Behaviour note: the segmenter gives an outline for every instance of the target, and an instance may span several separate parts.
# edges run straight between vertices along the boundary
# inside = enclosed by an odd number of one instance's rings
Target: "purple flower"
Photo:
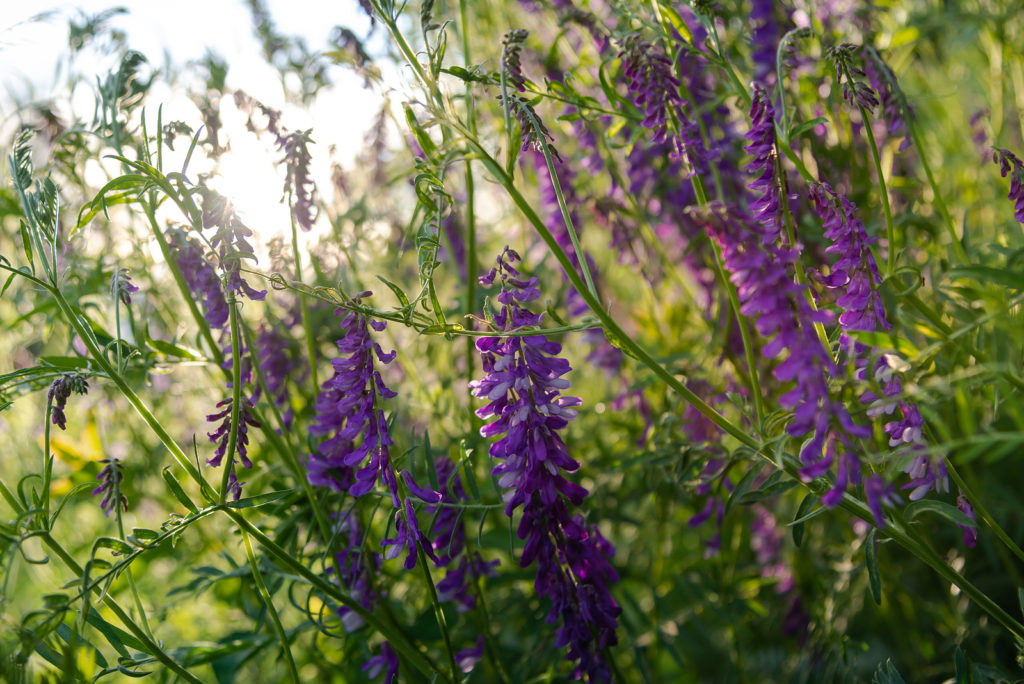
[[[756,179],[748,184],[748,189],[760,195],[748,208],[763,227],[762,240],[765,244],[777,242],[780,230],[781,193],[777,162],[778,156],[775,134],[775,111],[764,88],[758,84],[754,86],[750,113],[751,123],[750,131],[744,136],[749,142],[744,148],[753,158],[746,168]]]
[[[784,540],[783,532],[779,528],[775,517],[766,507],[758,505],[753,507],[754,519],[750,528],[750,543],[763,578],[776,581],[776,593],[785,594],[793,588],[794,583],[792,570],[782,558],[782,551]]]
[[[802,477],[809,480],[822,476],[836,463],[836,480],[833,488],[822,497],[823,504],[830,507],[839,504],[847,487],[861,482],[861,468],[853,446],[854,439],[871,437],[870,427],[856,424],[841,401],[833,399],[829,393],[828,380],[838,374],[838,368],[815,334],[813,323],[828,323],[832,319],[825,311],[814,311],[806,301],[803,287],[795,283],[789,273],[797,257],[795,251],[752,239],[756,232],[745,215],[727,207],[715,205],[701,216],[709,235],[721,248],[725,267],[737,289],[741,313],[754,319],[757,331],[767,341],[760,352],[766,358],[786,357],[774,368],[773,375],[780,383],[794,382],[794,387],[779,398],[782,407],[793,411],[793,418],[786,428],[788,434],[796,438],[811,433],[800,453]]]
[[[288,395],[287,380],[294,374],[299,374],[299,381],[304,377],[303,364],[290,353],[290,340],[278,326],[262,325],[256,344],[260,367],[270,399],[279,409],[283,409],[282,421],[285,429],[290,429],[294,416]]]
[[[203,248],[193,239],[187,237],[183,231],[175,231],[171,234],[171,247],[186,284],[192,294],[203,303],[204,317],[211,328],[215,330],[221,329],[227,324],[229,317],[229,309],[217,274],[205,257]]]
[[[902,151],[910,145],[911,141],[906,128],[905,113],[913,119],[914,113],[913,108],[907,103],[904,93],[899,89],[895,76],[892,71],[881,57],[873,48],[865,49],[864,72],[872,88],[878,95],[882,116],[886,124],[889,136],[893,138],[904,137],[898,151]]]
[[[128,511],[128,502],[126,497],[120,489],[120,485],[123,480],[123,466],[115,456],[101,460],[105,465],[100,471],[96,478],[101,483],[90,493],[94,495],[102,494],[101,507],[107,516],[120,505],[124,511]]]
[[[316,205],[316,188],[309,172],[311,157],[308,146],[312,141],[310,137],[311,129],[304,131],[291,132],[278,141],[278,147],[284,154],[283,161],[286,167],[286,178],[284,186],[285,196],[292,200],[291,211],[296,223],[305,231],[310,231],[318,215],[318,209]]]
[[[984,160],[988,160],[990,153],[990,148],[988,144],[988,136],[984,124],[984,120],[989,116],[990,112],[988,108],[983,108],[974,112],[968,122],[972,132],[972,139],[978,152]]]
[[[68,399],[72,392],[82,395],[88,393],[88,385],[84,376],[77,373],[65,373],[53,381],[49,389],[47,400],[51,407],[51,422],[62,430],[66,430],[66,417],[64,413]]]
[[[503,39],[502,66],[508,86],[520,92],[525,92],[525,78],[522,71],[521,52],[524,42],[528,36],[528,32],[523,29],[512,29],[506,33]]]
[[[474,609],[477,597],[470,591],[472,580],[470,573],[479,576],[494,575],[492,567],[498,564],[497,560],[488,563],[477,553],[471,560],[465,556],[465,530],[462,521],[462,511],[455,505],[469,498],[455,469],[455,465],[449,458],[441,456],[433,463],[441,492],[420,491],[406,470],[402,472],[403,479],[415,495],[434,504],[448,504],[443,506],[427,505],[423,513],[434,518],[428,534],[434,538],[429,542],[435,566],[448,568],[445,578],[436,584],[439,600],[443,602],[454,601],[459,612],[464,612]]]
[[[691,174],[701,168],[707,154],[698,124],[688,115],[686,104],[678,92],[680,82],[672,72],[672,63],[670,59],[650,43],[641,39],[638,34],[631,34],[622,39],[620,55],[624,75],[628,81],[628,88],[633,98],[633,103],[645,114],[642,126],[653,130],[653,143],[669,142],[673,155],[686,158],[689,162]],[[672,131],[673,120],[679,131]]]
[[[371,490],[379,478],[388,488],[394,508],[401,508],[395,473],[391,463],[388,449],[392,442],[381,405],[384,400],[395,397],[396,393],[387,388],[374,364],[374,356],[382,364],[390,363],[396,355],[394,351],[387,354],[370,338],[369,327],[379,332],[385,329],[386,323],[369,320],[364,314],[337,308],[334,315],[343,316],[340,326],[346,334],[336,343],[341,356],[332,360],[335,376],[324,382],[315,403],[316,416],[310,430],[313,436],[328,436],[310,456],[308,463],[308,478],[311,484],[349,492],[352,496],[359,497]]]
[[[466,674],[471,672],[482,657],[483,653],[484,640],[481,634],[477,639],[475,646],[462,649],[455,653],[455,661],[461,671]]]
[[[993,151],[993,161],[999,164],[1001,176],[1005,178],[1008,174],[1011,180],[1011,185],[1008,198],[1014,201],[1015,209],[1015,219],[1019,222],[1024,223],[1024,165],[1015,155],[1005,148],[998,148]]]
[[[869,347],[861,343],[852,343],[847,332],[891,329],[878,290],[882,280],[869,246],[873,243],[856,213],[856,206],[826,184],[811,184],[810,195],[816,211],[823,220],[825,236],[833,242],[825,251],[838,256],[823,284],[842,293],[835,302],[842,311],[839,317],[841,330],[840,343],[845,352],[852,357],[858,379],[867,380]],[[912,478],[902,489],[913,489],[909,499],[916,500],[924,497],[928,491],[948,491],[948,479],[944,465],[937,463],[923,446],[922,437],[923,422],[915,405],[896,400],[902,393],[902,382],[896,370],[897,364],[893,355],[883,355],[874,365],[874,379],[881,385],[885,398],[881,399],[872,392],[864,392],[860,401],[871,404],[866,414],[872,418],[891,413],[899,406],[901,418],[885,423],[884,430],[890,437],[889,446],[898,447],[906,445],[914,455],[903,470]]]
[[[380,653],[369,660],[361,667],[362,671],[366,672],[368,678],[373,679],[384,673],[384,682],[388,684],[393,684],[397,679],[399,664],[397,656],[387,641],[382,643]]]
[[[523,507],[517,535],[525,541],[520,564],[523,568],[537,562],[535,591],[553,601],[547,619],[550,624],[562,618],[556,634],[556,646],[568,646],[567,659],[576,662],[574,676],[609,680],[611,672],[601,650],[616,643],[618,607],[607,586],[619,579],[609,562],[615,550],[594,527],[570,513],[569,505],[581,505],[588,492],[562,475],[576,471],[579,464],[571,458],[559,433],[575,416],[580,399],[560,395],[570,384],[561,377],[571,369],[567,361],[558,357],[562,346],[541,335],[525,337],[483,337],[477,342],[486,376],[469,384],[473,395],[491,402],[475,412],[483,419],[494,419],[480,430],[484,437],[497,439],[490,447],[490,455],[501,462],[491,471],[505,491],[506,514],[512,516],[516,508]],[[506,332],[525,326],[538,326],[544,318],[523,306],[540,296],[536,278],[523,279],[513,264],[521,259],[516,252],[506,247],[489,273],[479,280],[489,286],[500,276],[502,288],[497,300],[503,305],[494,322]]]
[[[521,151],[532,150],[538,152],[543,152],[544,146],[544,140],[553,141],[554,139],[530,103],[519,95],[510,93],[507,98],[507,104],[510,114],[516,118],[520,128]],[[561,160],[557,150],[549,141],[547,146],[553,158]],[[499,101],[505,102],[504,97],[499,95]]]
[[[864,69],[859,66],[856,60],[857,46],[847,43],[827,48],[826,56],[832,60],[836,71],[842,97],[851,107],[860,107],[872,113],[879,103],[878,96],[870,85],[862,80],[866,75]]]
[[[394,538],[382,540],[381,546],[388,547],[385,553],[385,559],[391,560],[401,554],[404,548],[406,554],[404,566],[408,571],[414,568],[417,560],[417,547],[422,548],[425,554],[437,564],[437,558],[433,552],[431,542],[420,530],[411,498],[407,497],[404,501],[402,508],[396,515],[395,520],[396,534]]]
[[[774,9],[777,3],[772,0],[752,0],[750,18],[755,24],[751,35],[752,49],[751,58],[754,64],[754,79],[771,85],[776,65],[776,52],[779,36],[779,28]]]
[[[878,290],[881,283],[881,277],[870,246],[875,242],[875,238],[869,238],[863,224],[856,214],[856,206],[844,196],[834,191],[827,183],[819,184],[815,183],[810,186],[810,195],[816,211],[823,221],[825,237],[833,242],[824,252],[838,256],[837,260],[831,267],[831,272],[823,281],[827,288],[842,290],[836,304],[845,311],[839,316],[839,322],[844,331],[873,331],[879,328],[887,330],[893,327],[886,321],[884,308]]]
[[[118,268],[111,280],[111,293],[113,298],[118,299],[125,305],[131,304],[131,294],[139,290],[138,286],[134,285],[131,280],[128,269],[124,268]]]
[[[353,511],[350,509],[345,513],[338,531],[339,535],[347,533],[347,547],[336,554],[337,565],[341,570],[340,584],[358,604],[369,611],[373,608],[379,598],[372,585],[370,575],[380,567],[381,561],[380,555],[376,553],[367,553],[363,548],[363,533],[355,520]],[[363,618],[346,606],[342,605],[337,609],[346,633],[352,633],[364,624]]]
[[[973,521],[976,519],[973,507],[963,492],[960,492],[957,498],[957,505],[958,509]],[[965,546],[969,548],[974,548],[977,543],[977,528],[965,525],[960,525],[963,533],[963,541]]]
[[[231,431],[231,418],[233,398],[229,397],[215,405],[222,411],[207,416],[207,422],[222,421],[217,429],[207,435],[210,441],[218,444],[214,457],[207,460],[207,464],[212,467],[220,466],[229,446]],[[237,433],[235,445],[235,455],[245,468],[251,468],[252,464],[247,455],[248,441],[248,426],[261,427],[261,424],[254,419],[251,412],[253,407],[251,401],[243,395],[240,400]],[[241,486],[244,482],[239,482],[235,473],[235,464],[234,459],[226,467],[230,468],[229,481],[229,491],[233,492],[234,499],[238,500],[241,494]]]
[[[241,259],[256,259],[254,249],[247,240],[253,233],[238,217],[229,201],[217,192],[205,187],[201,189],[202,209],[202,224],[204,229],[214,227],[215,231],[210,238],[210,246],[217,250],[221,266],[227,275],[227,286],[229,291],[240,294],[254,300],[261,300],[265,298],[267,290],[258,291],[252,288],[241,276]]]

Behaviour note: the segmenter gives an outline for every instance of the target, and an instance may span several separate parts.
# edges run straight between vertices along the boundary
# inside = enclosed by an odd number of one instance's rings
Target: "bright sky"
[[[0,0],[0,130],[9,132],[14,102],[45,99],[64,90],[67,51],[68,20],[119,6],[129,13],[115,16],[109,23],[126,34],[128,47],[143,52],[154,66],[162,66],[169,59],[179,71],[187,62],[201,58],[209,48],[228,62],[228,90],[241,89],[273,107],[284,110],[283,123],[290,130],[313,128],[314,177],[328,179],[328,147],[335,144],[339,160],[345,165],[353,158],[382,103],[381,93],[363,89],[361,78],[342,66],[328,72],[336,87],[323,92],[310,112],[285,105],[278,74],[265,62],[253,32],[250,12],[243,0],[176,0],[175,4],[143,0],[82,0],[72,3],[41,2],[30,0]],[[249,225],[266,239],[287,221],[287,212],[278,203],[282,185],[270,162],[277,153],[245,134],[233,136],[231,157],[224,159],[222,170],[231,180],[217,188],[233,197]],[[342,23],[364,36],[369,23],[354,0],[327,3],[322,0],[267,0],[267,6],[279,34],[303,37],[311,51],[325,49],[331,28]],[[156,88],[150,97],[150,107],[164,103],[164,121],[195,115],[179,93]],[[91,61],[83,55],[75,61],[76,73],[101,74],[109,70],[109,62]],[[228,112],[224,125],[229,135],[242,121]],[[91,118],[92,99],[87,97],[79,116]]]

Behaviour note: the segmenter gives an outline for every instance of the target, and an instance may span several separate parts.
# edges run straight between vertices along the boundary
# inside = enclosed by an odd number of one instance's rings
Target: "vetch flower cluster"
[[[433,517],[433,523],[428,533],[433,537],[431,547],[435,555],[434,565],[449,568],[444,579],[437,583],[438,598],[442,602],[455,602],[457,610],[461,612],[472,610],[476,604],[476,596],[471,590],[472,577],[494,575],[493,568],[499,561],[485,562],[478,552],[470,559],[466,553],[466,538],[461,512],[456,504],[469,498],[463,487],[461,479],[455,471],[455,464],[449,458],[442,456],[433,463],[440,487],[438,503],[448,505],[428,505],[424,510],[425,515]],[[412,479],[403,472],[408,482]]]
[[[253,300],[261,300],[265,298],[267,290],[258,291],[251,287],[241,275],[241,259],[256,259],[254,249],[247,239],[254,233],[242,223],[228,200],[213,190],[203,187],[201,191],[202,205],[202,224],[204,229],[214,227],[215,231],[210,238],[210,244],[218,253],[221,265],[227,276],[227,289],[231,292],[242,294]]]
[[[309,432],[315,436],[326,437],[311,454],[308,463],[308,478],[311,484],[326,487],[358,497],[371,490],[379,478],[388,487],[395,509],[400,507],[397,483],[388,450],[392,443],[382,405],[382,401],[398,396],[384,382],[374,364],[374,356],[382,364],[388,364],[395,358],[396,352],[385,353],[369,334],[370,327],[379,332],[385,330],[386,322],[369,320],[364,314],[338,307],[334,315],[343,317],[339,325],[346,333],[336,344],[341,356],[332,360],[335,376],[323,383],[315,404],[316,416]],[[366,292],[356,296],[356,301],[370,293]]]
[[[1011,184],[1008,198],[1014,201],[1015,219],[1024,225],[1024,163],[1006,148],[995,148],[993,152],[993,161],[1000,165],[1000,173],[1003,178],[1010,176]]]
[[[256,348],[259,365],[270,399],[278,409],[283,410],[282,421],[285,429],[290,429],[295,415],[289,398],[287,383],[290,377],[301,371],[303,365],[296,357],[289,353],[290,341],[279,328],[271,325],[262,325],[257,339]],[[299,375],[298,380],[302,379],[305,375]]]
[[[171,250],[174,255],[185,282],[193,296],[202,303],[204,318],[212,329],[220,330],[227,324],[229,317],[228,305],[219,279],[214,269],[206,259],[202,246],[195,240],[189,237],[181,230],[174,230],[169,233]]]
[[[857,64],[856,55],[858,48],[854,44],[845,43],[840,45],[829,47],[826,51],[826,56],[832,60],[836,71],[842,97],[851,107],[860,107],[872,113],[879,103],[878,96],[870,85],[862,80],[866,75],[864,69]]]
[[[490,447],[490,455],[500,463],[491,471],[505,491],[506,514],[512,516],[517,508],[523,508],[517,534],[525,543],[520,563],[525,568],[537,561],[536,591],[553,602],[546,620],[552,623],[561,618],[561,625],[556,634],[557,646],[568,646],[567,659],[576,662],[575,675],[607,681],[611,673],[602,651],[617,642],[616,631],[620,610],[608,587],[619,578],[609,562],[614,550],[593,525],[587,525],[579,515],[571,515],[570,506],[581,506],[588,491],[565,478],[564,473],[574,473],[580,465],[571,458],[559,433],[575,416],[580,399],[560,394],[570,384],[562,377],[571,369],[567,361],[558,357],[562,346],[542,335],[480,338],[477,343],[486,376],[469,384],[473,395],[490,402],[475,413],[482,418],[493,420],[480,431],[485,438],[497,438]],[[521,257],[507,246],[497,260],[497,266],[479,281],[490,286],[500,277],[502,288],[497,300],[503,305],[494,322],[504,332],[540,325],[544,315],[531,313],[524,305],[540,296],[536,278],[522,279],[514,265]]]
[[[48,392],[47,400],[51,407],[51,422],[62,430],[66,430],[66,416],[64,412],[68,399],[72,392],[82,395],[88,393],[88,385],[84,376],[77,373],[64,373],[52,383]]]
[[[750,112],[751,128],[744,137],[750,142],[744,148],[753,158],[745,169],[758,177],[747,186],[760,196],[748,206],[750,211],[763,227],[762,240],[765,244],[776,242],[779,238],[780,228],[781,195],[777,161],[778,157],[775,134],[775,112],[765,89],[759,84],[754,87]]]
[[[228,489],[236,500],[240,499],[243,482],[238,481],[235,466],[236,457],[246,469],[252,469],[252,463],[247,454],[248,446],[248,427],[261,427],[260,423],[255,420],[252,414],[253,405],[249,398],[241,396],[238,411],[238,423],[236,433],[234,458],[226,465],[229,469]],[[207,421],[213,423],[219,420],[220,424],[214,432],[208,433],[209,440],[218,445],[214,456],[207,460],[207,464],[212,467],[220,466],[230,445],[231,433],[231,417],[233,405],[233,397],[227,397],[215,406],[222,410],[207,416]]]
[[[895,75],[875,49],[867,48],[864,52],[864,72],[873,90],[877,93],[882,117],[886,124],[888,135],[893,138],[903,137],[899,151],[906,149],[911,144],[911,138],[908,134],[906,123],[906,116],[914,117],[913,107],[907,103],[905,95],[898,86]]]
[[[634,103],[644,114],[643,127],[654,130],[653,143],[670,142],[673,154],[688,159],[691,173],[700,169],[706,154],[705,146],[698,125],[687,114],[686,104],[678,92],[680,82],[672,72],[672,61],[659,50],[636,34],[630,34],[621,41],[620,58],[622,62],[623,73],[628,80],[628,88]],[[678,131],[672,131],[673,120],[678,127]]]
[[[128,501],[120,487],[124,477],[123,472],[123,466],[116,456],[100,460],[105,465],[100,471],[96,478],[101,483],[90,493],[94,495],[102,495],[101,507],[107,517],[111,512],[120,506],[124,512],[128,510]]]
[[[832,321],[827,312],[812,309],[804,296],[804,288],[793,281],[790,271],[796,259],[796,251],[753,239],[756,233],[745,214],[716,204],[700,215],[711,238],[721,247],[725,267],[737,289],[741,314],[754,318],[756,330],[767,341],[761,351],[765,358],[785,357],[773,370],[774,378],[783,383],[794,382],[794,387],[779,398],[779,404],[795,413],[786,430],[793,438],[810,434],[799,454],[802,462],[801,476],[808,480],[822,476],[836,463],[836,483],[822,498],[822,503],[830,507],[838,504],[847,488],[861,482],[861,466],[853,445],[854,439],[870,437],[870,428],[856,424],[842,402],[829,396],[828,379],[837,375],[839,370],[815,334],[814,324]]]
[[[138,286],[134,285],[131,280],[128,269],[124,268],[118,268],[111,280],[111,292],[112,298],[120,300],[124,305],[131,305],[131,294],[139,290]]]
[[[868,380],[869,347],[861,343],[851,343],[849,332],[891,329],[879,292],[881,277],[870,247],[873,243],[856,212],[856,206],[826,183],[811,185],[810,196],[816,212],[823,221],[825,237],[832,241],[825,252],[839,256],[822,282],[826,287],[841,292],[835,303],[842,311],[838,319],[841,329],[840,344],[855,365],[857,378]],[[899,371],[904,367],[896,356],[889,354],[880,356],[873,368],[873,377],[881,386],[884,399],[869,390],[861,395],[861,402],[872,404],[867,413],[870,418],[891,414],[899,407],[902,418],[885,423],[884,430],[890,437],[889,445],[893,447],[906,446],[914,454],[904,469],[911,479],[902,489],[912,489],[910,500],[922,499],[929,491],[949,492],[947,472],[943,463],[932,458],[922,440],[923,421],[916,406],[900,399],[903,389]]]

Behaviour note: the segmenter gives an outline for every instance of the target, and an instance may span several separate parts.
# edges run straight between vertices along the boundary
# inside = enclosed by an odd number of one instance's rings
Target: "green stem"
[[[460,678],[459,669],[456,663],[449,632],[443,610],[437,593],[436,586],[432,578],[427,562],[427,558],[421,547],[417,544],[417,552],[428,590],[437,623],[442,635],[449,662],[453,682],[458,682]]]
[[[543,133],[539,122],[529,109],[523,108],[524,113],[530,118],[536,137],[540,141],[552,185],[554,189],[561,214],[570,239],[587,287],[594,299],[599,302],[600,298],[587,262],[587,258],[583,251],[570,213],[567,207],[555,167],[550,147]]]
[[[216,500],[216,494],[203,479],[195,466],[141,399],[119,374],[112,368],[93,338],[91,330],[87,329],[58,289],[52,288],[51,292],[60,309],[85,345],[96,363],[118,388],[160,440],[168,449],[178,463],[201,487],[203,494],[211,502]]]
[[[100,596],[103,602],[117,617],[127,630],[141,642],[149,653],[184,680],[196,684],[203,684],[201,680],[189,672],[172,658],[140,628],[110,595],[106,593],[98,586],[93,586],[93,592]],[[80,577],[83,575],[83,569],[49,533],[41,535],[42,540],[72,572]]]
[[[913,114],[905,109],[904,118],[908,130],[934,197],[934,202],[944,220],[944,224],[950,237],[954,253],[959,260],[964,263],[969,263],[969,258],[960,240],[957,236],[953,220],[945,203],[933,173]]]
[[[380,632],[396,651],[400,652],[413,666],[429,679],[436,677],[447,683],[452,681],[435,666],[425,654],[419,651],[405,634],[384,622],[376,615],[368,611],[355,599],[313,572],[299,559],[294,558],[289,551],[279,546],[244,517],[240,512],[224,506],[221,510],[240,528],[247,532],[271,555],[288,568],[325,594],[350,609]]]
[[[234,462],[238,439],[239,423],[241,411],[242,392],[241,371],[241,349],[237,308],[237,303],[232,293],[228,302],[230,314],[229,318],[231,338],[232,364],[232,402],[230,418],[230,429],[226,453],[222,456],[222,464],[223,468],[219,500],[222,504],[227,500],[230,476],[234,473],[235,464]]]
[[[130,567],[126,567],[125,573],[132,597],[139,615],[142,627],[150,638],[154,638],[143,603]],[[120,539],[124,540],[125,536],[121,503],[120,478],[116,466],[116,461],[111,460],[110,465],[114,470],[113,482],[114,486],[114,495],[113,499],[115,516]]]
[[[1024,562],[1024,552],[995,521],[983,504],[980,498],[976,496],[961,476],[947,456],[944,463],[951,478],[971,504],[975,512],[987,526],[991,528],[997,537],[1020,561]]]
[[[881,164],[880,155],[871,125],[871,117],[862,105],[857,104],[860,112],[864,130],[868,140],[874,166],[877,174],[886,226],[888,245],[887,275],[895,271],[897,247],[895,230],[885,176]],[[852,84],[853,80],[847,73],[847,77]]]
[[[292,682],[297,684],[301,681],[298,672],[290,647],[289,640],[261,573],[249,539],[249,535],[242,529],[242,535],[248,559],[253,575],[256,584],[263,601],[268,611],[287,663]]]
[[[52,397],[48,397],[45,415],[43,459],[43,479],[41,495],[42,499],[42,508],[44,516],[42,525],[43,529],[49,531],[51,526],[50,519],[50,507],[52,472],[53,459],[51,454],[50,445],[52,406]]]
[[[300,315],[304,329],[312,383],[315,389],[319,390],[320,386],[318,378],[316,344],[316,337],[311,325],[309,313],[308,302],[305,297],[300,297]],[[296,222],[293,213],[291,219],[291,226],[293,253],[297,281],[302,282],[302,264]],[[291,206],[291,197],[289,192],[289,206]]]

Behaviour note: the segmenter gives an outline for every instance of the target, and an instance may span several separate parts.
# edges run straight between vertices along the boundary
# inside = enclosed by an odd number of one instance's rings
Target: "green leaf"
[[[877,528],[873,528],[867,536],[865,543],[865,557],[870,589],[873,600],[877,605],[881,605],[882,599],[882,590],[877,558],[876,538],[877,532]]]
[[[57,368],[66,369],[80,369],[88,367],[88,360],[80,357],[58,356],[40,356],[39,360],[44,363]]]
[[[856,341],[880,350],[892,349],[904,357],[909,358],[915,358],[919,355],[920,351],[917,347],[907,340],[888,332],[880,331],[856,331],[849,333]]]
[[[753,484],[763,469],[763,465],[754,465],[741,479],[731,493],[726,502],[725,509],[726,514],[730,511],[735,502],[740,501]]]
[[[133,547],[121,539],[110,537],[100,537],[94,542],[91,555],[95,556],[97,551],[104,548],[112,550],[116,554],[129,554],[133,551]]]
[[[198,509],[170,471],[171,466],[166,466],[162,472],[163,477],[168,487],[176,499],[180,503],[188,509],[190,513],[194,514],[198,513]]]
[[[152,542],[160,537],[160,533],[154,530],[146,528],[133,528],[132,532],[127,539],[131,542],[133,538],[144,544],[148,542]]]
[[[74,636],[76,642],[82,644],[92,651],[96,662],[102,667],[106,668],[108,664],[104,656],[90,641],[79,634],[73,634],[72,629],[66,624],[62,623],[57,626],[55,631],[58,635],[65,643],[70,645],[72,642],[72,636]]]
[[[972,678],[968,660],[961,647],[958,645],[955,652],[954,657],[955,672],[956,684],[972,684]]]
[[[300,490],[294,489],[281,490],[238,500],[226,504],[227,507],[235,509],[253,508],[262,506],[275,501],[282,499],[299,491]]]
[[[884,664],[880,664],[872,679],[872,684],[905,684],[905,682],[889,658]]]
[[[803,122],[791,128],[789,134],[789,138],[791,141],[801,135],[809,131],[819,125],[828,121],[825,117],[816,117],[816,118]]]
[[[811,510],[818,497],[812,493],[808,493],[801,502],[796,513],[795,520],[789,524],[792,526],[792,535],[794,543],[797,547],[801,546],[804,534],[806,520],[818,514],[826,508],[823,506],[812,512]]]
[[[972,265],[973,266],[961,266],[952,268],[946,273],[952,278],[963,278],[1000,285],[1012,289],[1024,289],[1024,273],[1017,272],[1006,269]]]
[[[768,499],[783,493],[797,486],[798,482],[794,480],[790,480],[780,481],[783,476],[782,471],[777,471],[756,490],[744,494],[739,501],[744,504],[751,504]]]
[[[191,360],[198,360],[203,358],[202,354],[197,350],[184,347],[160,340],[148,339],[147,344],[152,348],[170,357],[183,358]]]
[[[408,308],[410,305],[409,299],[404,292],[399,286],[379,275],[375,276],[388,287],[393,292],[400,303],[402,308]]]
[[[131,634],[105,621],[96,610],[90,610],[86,617],[86,621],[100,632],[104,637],[109,645],[122,657],[129,657],[129,648],[144,652],[147,650],[144,644]]]
[[[914,520],[921,514],[926,512],[933,513],[945,518],[958,525],[973,528],[977,527],[976,523],[956,507],[940,501],[930,499],[917,501],[912,503],[907,506],[904,512],[905,517],[909,520]]]

